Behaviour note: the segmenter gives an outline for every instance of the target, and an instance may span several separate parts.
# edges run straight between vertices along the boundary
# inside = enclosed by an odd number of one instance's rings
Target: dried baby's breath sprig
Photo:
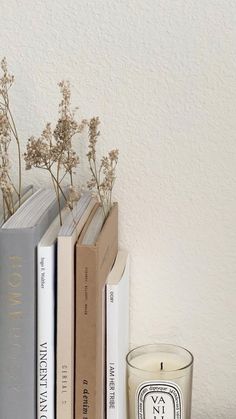
[[[107,156],[103,156],[100,162],[99,167],[97,163],[96,148],[97,142],[101,132],[97,129],[100,123],[99,117],[94,117],[89,121],[85,121],[88,126],[89,136],[89,140],[88,151],[87,155],[92,176],[91,177],[87,184],[90,190],[96,189],[103,209],[104,217],[107,218],[112,205],[112,194],[115,181],[116,177],[116,173],[115,173],[118,160],[119,151],[116,149],[110,151]]]
[[[39,138],[32,137],[28,139],[27,148],[24,157],[26,164],[26,169],[30,169],[33,167],[43,169],[48,171],[51,177],[56,192],[59,208],[60,220],[62,223],[61,214],[60,196],[62,195],[70,209],[72,209],[74,202],[79,199],[79,194],[74,184],[73,178],[77,167],[79,163],[79,157],[77,153],[73,148],[72,141],[74,136],[82,132],[85,122],[78,123],[75,118],[75,110],[72,112],[70,101],[71,96],[70,85],[68,81],[60,81],[59,86],[62,98],[59,104],[59,117],[56,125],[53,131],[50,123],[47,124],[44,130]],[[69,193],[67,198],[63,190],[62,182],[69,177]]]
[[[6,58],[3,58],[0,64],[2,72],[2,76],[0,79],[0,185],[3,201],[4,222],[14,213],[15,208],[13,194],[16,193],[17,201],[16,209],[21,203],[21,184],[22,180],[21,161],[21,154],[19,137],[17,131],[10,105],[9,91],[14,81],[14,76],[9,73]],[[9,148],[12,140],[15,140],[17,146],[18,162],[18,186],[15,186],[10,175],[11,163],[10,165]]]
[[[79,186],[70,185],[68,189],[67,200],[67,205],[69,208],[73,208],[74,203],[78,201],[80,199],[82,192],[81,188],[77,187]]]

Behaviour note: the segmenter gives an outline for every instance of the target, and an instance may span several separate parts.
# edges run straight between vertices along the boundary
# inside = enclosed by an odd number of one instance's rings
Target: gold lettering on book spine
[[[21,328],[19,324],[19,319],[23,319],[23,309],[22,311],[23,296],[21,290],[23,277],[22,276],[22,258],[17,256],[9,256],[9,274],[7,279],[8,289],[7,304],[8,302],[8,316],[10,320],[9,326],[9,330],[10,344],[8,355],[9,359],[9,369],[10,383],[12,390],[16,392],[20,392],[21,387],[19,370],[20,368],[19,355],[21,351],[22,347],[21,341],[22,337]]]

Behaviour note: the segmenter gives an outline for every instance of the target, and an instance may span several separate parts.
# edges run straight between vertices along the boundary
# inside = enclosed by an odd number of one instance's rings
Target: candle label
[[[177,384],[172,382],[162,381],[155,381],[150,382],[145,382],[140,385],[137,391],[136,398],[136,405],[137,419],[183,419],[183,407],[182,394],[181,390]]]

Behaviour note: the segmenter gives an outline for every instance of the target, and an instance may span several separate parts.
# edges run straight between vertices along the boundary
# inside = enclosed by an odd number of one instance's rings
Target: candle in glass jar
[[[191,413],[192,374],[193,366],[193,357],[191,353],[183,348],[172,345],[162,344],[156,345],[148,345],[137,348],[128,353],[127,360],[128,373],[127,378],[128,402],[128,419],[191,419]]]

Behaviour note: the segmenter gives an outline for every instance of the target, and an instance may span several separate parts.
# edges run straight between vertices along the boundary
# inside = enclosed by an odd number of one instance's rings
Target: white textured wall
[[[83,117],[99,114],[103,122],[104,149],[115,146],[120,148],[119,176],[116,187],[116,196],[120,204],[120,243],[131,251],[132,259],[132,293],[131,300],[132,326],[131,339],[132,345],[158,341],[172,342],[188,347],[195,354],[195,367],[193,419],[236,419],[236,241],[235,222],[236,200],[236,4],[235,0],[51,0],[1,0],[0,34],[1,56],[6,55],[17,80],[12,96],[17,124],[23,141],[32,134],[39,134],[46,121],[55,119],[58,100],[57,81],[65,77],[72,81],[74,105],[79,104]],[[31,178],[39,184],[43,182],[40,173],[33,173]]]

